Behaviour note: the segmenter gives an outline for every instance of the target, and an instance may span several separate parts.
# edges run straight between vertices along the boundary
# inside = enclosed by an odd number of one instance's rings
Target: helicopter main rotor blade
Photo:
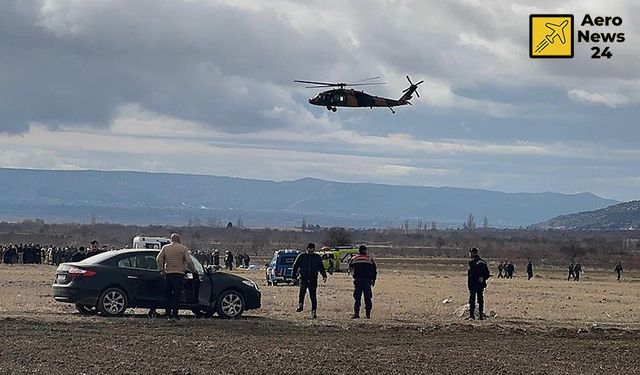
[[[341,83],[323,82],[311,81],[299,80],[295,80],[292,82],[300,83],[304,83],[317,85],[336,86],[345,85]]]
[[[374,85],[385,85],[389,83],[385,82],[379,82],[377,83],[351,83],[353,84],[348,83],[343,86],[357,86]]]
[[[361,83],[367,81],[378,79],[382,78],[378,76],[375,77],[373,77],[360,80],[353,82],[356,83]]]

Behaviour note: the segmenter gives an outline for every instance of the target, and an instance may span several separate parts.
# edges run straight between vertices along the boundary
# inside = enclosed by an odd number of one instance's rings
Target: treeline
[[[497,260],[524,260],[531,258],[537,263],[564,264],[575,258],[607,267],[620,260],[631,266],[640,266],[640,242],[635,241],[633,246],[628,246],[629,240],[640,238],[640,231],[572,231],[481,228],[477,229],[408,231],[404,228],[392,229],[367,229],[315,228],[311,231],[274,229],[219,228],[202,226],[181,227],[165,226],[144,226],[109,224],[48,224],[40,220],[30,220],[20,223],[0,223],[0,243],[36,243],[62,246],[69,245],[85,246],[94,239],[109,247],[122,248],[131,245],[133,236],[140,235],[168,237],[173,231],[182,234],[184,243],[192,249],[208,251],[215,248],[220,250],[245,251],[252,255],[267,256],[277,249],[288,248],[303,249],[308,242],[329,246],[364,243],[368,245],[377,256],[398,257],[432,256],[458,258],[467,256],[467,248],[479,247],[484,257]]]

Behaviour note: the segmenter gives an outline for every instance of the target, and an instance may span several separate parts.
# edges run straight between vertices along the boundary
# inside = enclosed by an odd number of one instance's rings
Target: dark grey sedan
[[[160,250],[132,249],[126,249],[102,253],[76,263],[63,263],[57,268],[54,282],[52,286],[55,300],[60,302],[73,303],[81,314],[92,314],[96,311],[105,316],[122,316],[127,308],[148,308],[151,312],[164,307],[164,279],[157,269],[156,258]],[[192,256],[193,261],[199,274],[195,279],[191,273],[185,274],[183,293],[181,297],[180,309],[188,309],[198,316],[210,317],[215,313],[224,318],[238,318],[244,311],[259,308],[261,303],[261,293],[258,286],[252,280],[228,273],[207,270]]]

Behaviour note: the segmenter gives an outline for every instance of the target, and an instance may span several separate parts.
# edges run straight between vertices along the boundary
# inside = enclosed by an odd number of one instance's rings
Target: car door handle
[[[130,279],[138,279],[138,276],[127,275],[127,278]]]

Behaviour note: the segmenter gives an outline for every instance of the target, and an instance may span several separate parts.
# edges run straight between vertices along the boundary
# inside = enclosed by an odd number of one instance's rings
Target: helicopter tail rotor
[[[411,104],[407,101],[412,98],[413,93],[415,93],[417,97],[421,97],[417,89],[420,84],[424,83],[424,80],[420,80],[419,82],[413,83],[408,75],[406,77],[410,85],[410,86],[402,91],[404,95],[399,100]]]

